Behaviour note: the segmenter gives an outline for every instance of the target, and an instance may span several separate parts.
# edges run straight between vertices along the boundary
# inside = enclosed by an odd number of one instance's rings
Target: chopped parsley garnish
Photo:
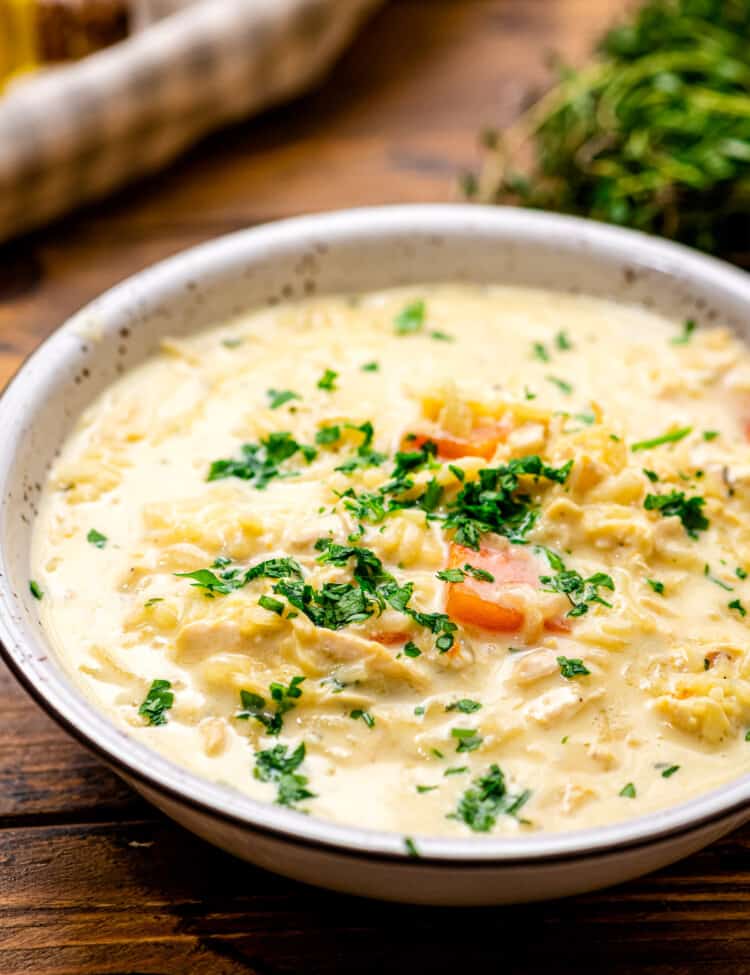
[[[39,583],[34,580],[29,580],[29,589],[33,597],[37,600],[41,601],[43,598],[43,592]]]
[[[459,753],[464,752],[470,752],[479,748],[482,744],[484,739],[478,734],[476,729],[458,728],[451,728],[451,736],[458,740],[456,751]]]
[[[294,578],[302,580],[302,571],[295,559],[288,557],[275,558],[263,561],[243,572],[238,569],[227,568],[230,561],[220,557],[211,567],[218,570],[218,575],[210,569],[201,569],[186,573],[175,573],[176,576],[193,580],[191,586],[205,590],[206,595],[213,596],[217,594],[226,595],[239,589],[255,579],[264,577],[277,579]]]
[[[445,710],[449,712],[452,711],[458,711],[465,714],[474,713],[482,708],[481,703],[472,699],[464,698],[450,704],[446,706]]]
[[[370,362],[366,363],[361,366],[361,371],[370,372],[374,372],[379,371],[379,363],[375,361]]]
[[[284,603],[269,596],[265,595],[261,595],[257,603],[263,608],[278,615],[283,615]]]
[[[301,399],[300,395],[293,391],[289,390],[278,390],[271,388],[266,391],[266,394],[269,399],[269,406],[271,410],[276,410],[286,403],[292,400],[297,400]]]
[[[451,583],[459,583],[463,581],[466,575],[466,574],[461,568],[453,568],[442,570],[436,573],[436,577],[441,581]]]
[[[540,575],[540,581],[546,587],[546,591],[562,593],[567,597],[573,607],[566,616],[579,617],[587,613],[592,602],[611,608],[611,604],[598,594],[600,588],[614,591],[614,582],[610,576],[601,572],[596,573],[585,579],[578,571],[567,568],[560,556],[545,547],[543,550],[555,575]]]
[[[355,709],[350,711],[350,718],[354,720],[362,720],[368,728],[372,729],[375,725],[375,718],[370,712],[360,709]]]
[[[747,610],[743,605],[740,599],[735,599],[728,603],[728,608],[735,610],[739,613],[741,617],[745,617],[747,614]]]
[[[269,686],[271,701],[267,703],[265,698],[256,693],[244,690],[240,690],[241,710],[235,713],[234,717],[241,720],[253,718],[258,721],[265,727],[267,734],[275,737],[282,731],[284,715],[294,708],[298,699],[302,696],[302,690],[300,686],[305,680],[305,676],[297,676],[292,678],[288,686],[273,681]],[[271,702],[276,705],[274,712],[269,709]]]
[[[577,658],[568,658],[564,656],[558,656],[556,659],[562,676],[567,679],[573,679],[577,677],[590,675],[590,672],[581,659]]]
[[[448,333],[438,330],[434,330],[429,333],[431,338],[434,340],[449,342],[455,341],[455,337]]]
[[[339,375],[337,372],[327,367],[322,377],[317,381],[317,387],[322,390],[329,392],[332,392],[336,390],[335,381]]]
[[[573,346],[565,331],[561,331],[556,334],[555,341],[556,347],[561,351],[568,351],[573,349]]]
[[[574,388],[570,383],[563,379],[548,374],[545,378],[554,385],[565,395],[572,395]]]
[[[650,482],[655,483],[659,481],[659,476],[655,471],[648,469],[643,468],[643,472]]]
[[[619,796],[624,797],[631,798],[631,799],[636,797],[636,789],[633,783],[629,781],[622,789],[619,794]]]
[[[363,439],[354,456],[335,468],[338,471],[350,474],[356,470],[373,466],[379,466],[387,459],[386,455],[371,449],[374,436],[374,428],[369,420],[358,426],[347,423],[347,428],[361,432]]]
[[[341,437],[341,428],[337,425],[323,426],[316,432],[315,439],[316,444],[324,446],[336,443]]]
[[[354,560],[353,575],[356,585],[345,583],[326,583],[319,592],[301,583],[283,582],[274,587],[274,593],[285,595],[293,605],[300,609],[317,625],[332,629],[338,629],[350,622],[358,622],[389,606],[409,616],[419,625],[431,630],[437,637],[435,645],[440,652],[448,651],[453,644],[453,634],[458,627],[444,613],[424,613],[413,609],[408,605],[413,593],[413,582],[400,586],[395,578],[384,569],[382,562],[373,551],[360,546],[343,546],[327,538],[319,538],[314,547],[322,554],[317,558],[320,563],[343,566]]]
[[[243,339],[238,337],[227,337],[220,342],[225,347],[229,349],[233,349],[239,347],[242,343]]]
[[[540,342],[534,342],[532,346],[532,353],[535,358],[542,362],[549,362],[550,358],[549,354],[544,344]]]
[[[665,591],[664,583],[658,580],[647,578],[646,581],[653,591],[658,594],[663,595]]]
[[[97,548],[102,549],[105,547],[108,541],[108,537],[95,529],[91,529],[87,535],[87,541]]]
[[[528,789],[516,796],[509,794],[502,771],[496,764],[492,764],[486,774],[475,779],[460,799],[455,812],[450,817],[463,822],[475,832],[489,832],[495,825],[499,815],[504,814],[515,816],[530,797]]]
[[[443,775],[445,777],[453,776],[454,775],[463,774],[469,771],[468,766],[462,766],[458,767],[450,767],[444,770]]]
[[[420,717],[425,714],[425,706],[419,705],[414,707],[414,715]]]
[[[686,319],[683,324],[683,330],[681,334],[669,340],[671,345],[684,345],[688,343],[697,326],[696,322],[692,319]]]
[[[416,788],[417,793],[424,794],[438,789],[438,786],[434,785],[433,786],[417,785]]]
[[[419,332],[423,327],[426,315],[426,306],[424,300],[418,300],[406,306],[396,317],[394,321],[395,330],[396,334],[401,335],[413,334]]]
[[[707,579],[713,583],[726,591],[733,591],[733,587],[711,574],[710,567],[707,563],[704,566],[704,574]]]
[[[712,441],[719,436],[719,431],[711,430],[704,430],[703,433],[703,439],[706,441]]]
[[[416,658],[420,656],[422,652],[412,641],[408,641],[405,645],[403,650],[404,655],[410,658]]]
[[[699,531],[708,529],[710,523],[701,510],[705,503],[705,498],[698,496],[687,499],[684,492],[674,491],[667,494],[659,495],[648,494],[644,502],[645,509],[657,511],[664,517],[678,517],[689,537],[696,539]]]
[[[309,464],[315,458],[318,452],[314,447],[300,444],[287,432],[272,433],[258,444],[245,443],[240,448],[242,456],[238,459],[222,459],[212,462],[206,480],[211,481],[233,477],[254,482],[255,488],[262,491],[273,478],[296,476],[296,472],[281,471],[279,466],[299,452]]]
[[[152,682],[150,689],[138,710],[138,714],[148,719],[148,725],[159,726],[167,723],[166,711],[172,708],[174,701],[174,695],[171,690],[171,684],[168,680],[157,679]]]
[[[277,786],[276,804],[291,806],[305,799],[315,798],[315,794],[307,789],[308,778],[296,771],[305,759],[306,749],[303,741],[289,754],[287,745],[278,744],[267,750],[256,752],[256,762],[254,770],[254,777],[263,782],[274,782]]]
[[[486,570],[479,568],[467,563],[463,566],[464,571],[479,581],[489,582],[491,583],[495,581],[495,578],[493,574]]]
[[[676,773],[680,769],[680,765],[673,765],[663,770],[661,774],[663,778],[669,778]]]
[[[480,469],[478,479],[466,482],[454,501],[448,505],[445,527],[455,529],[455,542],[478,551],[480,537],[483,533],[494,532],[504,535],[513,541],[520,542],[534,524],[538,516],[537,511],[530,506],[528,494],[516,495],[522,477],[531,477],[536,480],[545,479],[553,483],[564,484],[573,465],[572,459],[557,469],[547,465],[536,454],[523,457],[511,459],[508,464],[495,468]]]
[[[145,601],[144,606],[146,608],[150,608],[156,604],[164,601],[162,597],[152,597]]]
[[[404,836],[404,845],[407,853],[409,857],[414,858],[419,858],[421,855],[418,850],[414,841],[412,837]]]
[[[638,451],[651,449],[664,444],[677,442],[688,436],[692,431],[692,427],[688,426],[674,430],[654,438],[636,442],[631,445],[631,451]]]
[[[532,400],[537,398],[537,394],[529,390],[527,386],[524,386],[524,398],[527,400]]]
[[[742,580],[746,579],[748,574],[746,570],[741,567],[737,567],[735,570],[736,577]]]

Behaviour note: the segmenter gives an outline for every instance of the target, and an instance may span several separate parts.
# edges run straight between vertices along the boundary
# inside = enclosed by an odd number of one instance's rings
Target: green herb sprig
[[[595,60],[578,71],[561,66],[559,83],[502,136],[487,132],[482,140],[488,154],[480,175],[469,174],[463,182],[467,196],[485,202],[511,203],[581,215],[658,234],[743,262],[748,260],[746,228],[750,212],[750,5],[747,0],[648,0],[629,17],[602,37]],[[519,166],[517,160],[527,156],[531,144],[531,164]]]

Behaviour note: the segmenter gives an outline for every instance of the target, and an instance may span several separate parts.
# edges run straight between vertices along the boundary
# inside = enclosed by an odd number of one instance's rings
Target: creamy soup
[[[32,588],[52,643],[91,701],[135,738],[204,776],[256,797],[345,823],[415,834],[501,835],[596,826],[674,805],[750,770],[750,579],[750,353],[728,330],[672,322],[638,308],[583,297],[504,287],[432,285],[350,297],[318,298],[255,312],[188,339],[165,341],[162,353],[113,384],[82,417],[48,480],[34,534]]]

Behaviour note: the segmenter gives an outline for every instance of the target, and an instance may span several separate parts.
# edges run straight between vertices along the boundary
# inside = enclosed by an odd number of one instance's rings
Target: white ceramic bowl
[[[501,282],[575,291],[646,304],[672,317],[722,321],[750,339],[750,276],[681,247],[634,233],[576,219],[518,210],[467,206],[408,206],[343,212],[291,220],[237,233],[188,251],[135,276],[98,299],[59,329],[24,365],[0,401],[0,636],[6,660],[25,687],[49,713],[154,804],[199,836],[264,867],[313,884],[387,899],[436,904],[486,904],[548,898],[593,889],[628,879],[683,857],[750,819],[750,775],[666,811],[602,828],[513,838],[414,838],[422,858],[408,857],[401,835],[339,825],[258,801],[192,774],[131,739],[84,699],[53,655],[28,589],[30,532],[40,488],[59,447],[79,413],[107,384],[157,350],[162,336],[190,334],[245,309],[318,292],[346,292],[433,281]]]

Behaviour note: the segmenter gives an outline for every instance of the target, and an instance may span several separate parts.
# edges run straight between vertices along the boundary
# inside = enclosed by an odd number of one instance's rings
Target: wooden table
[[[745,830],[683,863],[625,887],[563,902],[492,910],[428,910],[371,903],[313,890],[262,872],[212,849],[161,817],[62,732],[23,694],[0,664],[0,975],[109,973],[176,975],[453,972],[552,973],[568,972],[742,975],[750,971],[750,830]],[[475,162],[475,133],[482,125],[508,122],[534,86],[544,82],[543,53],[555,48],[579,59],[621,3],[611,0],[396,0],[380,13],[321,88],[296,103],[211,138],[166,174],[0,251],[0,381],[8,378],[24,356],[65,317],[104,289],[146,265],[206,238],[252,224],[303,212],[385,202],[451,200],[456,171]]]

